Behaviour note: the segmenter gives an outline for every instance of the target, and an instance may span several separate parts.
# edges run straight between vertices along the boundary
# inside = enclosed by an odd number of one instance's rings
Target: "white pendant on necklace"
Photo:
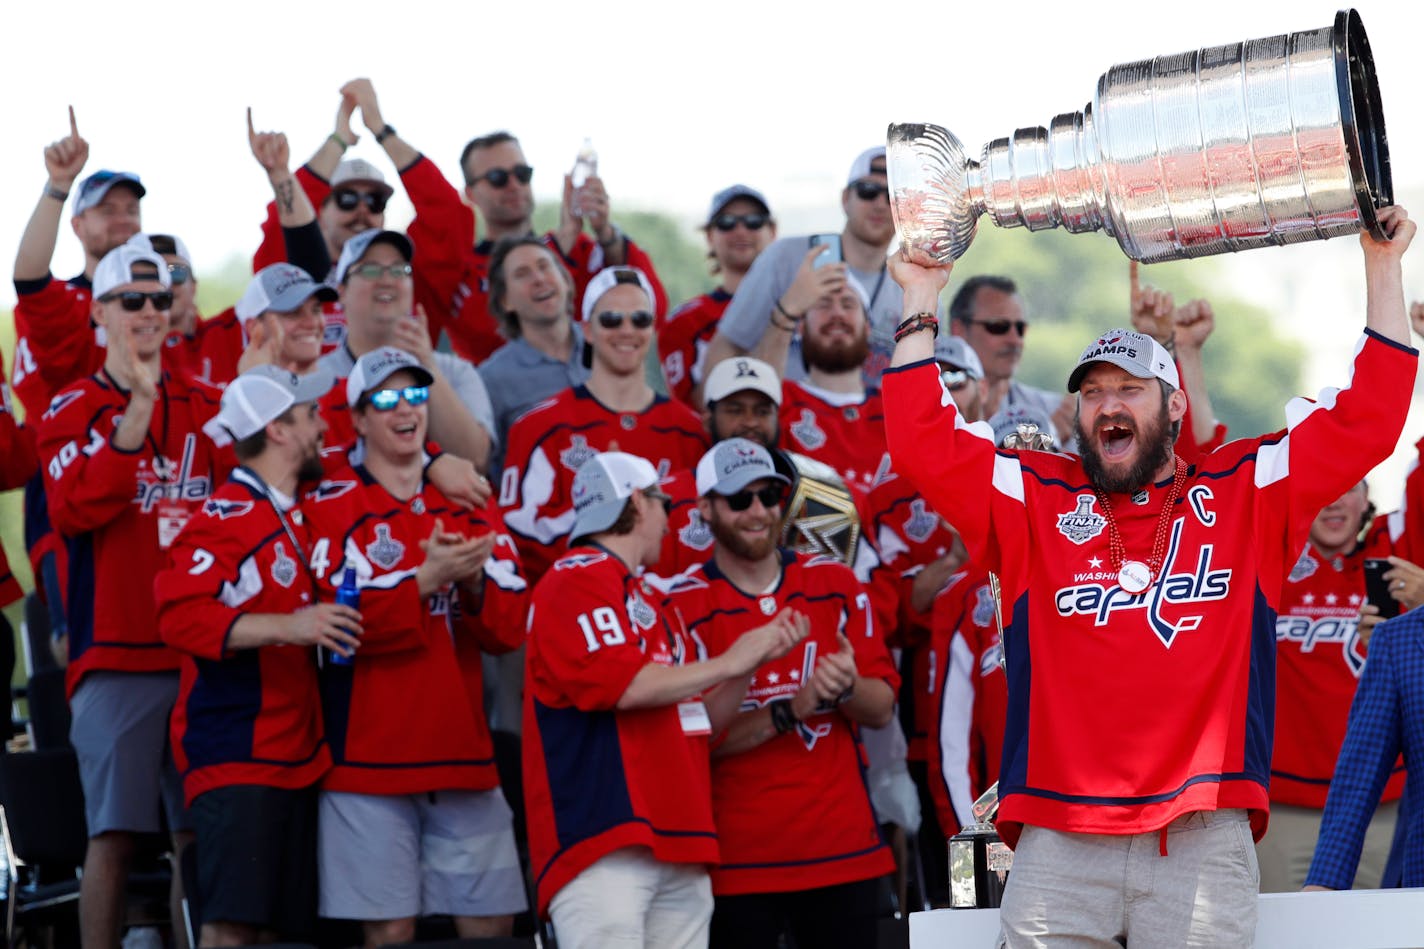
[[[1123,563],[1118,574],[1118,582],[1121,588],[1131,594],[1138,594],[1146,590],[1150,586],[1152,578],[1151,572],[1147,565],[1139,561],[1129,560]]]

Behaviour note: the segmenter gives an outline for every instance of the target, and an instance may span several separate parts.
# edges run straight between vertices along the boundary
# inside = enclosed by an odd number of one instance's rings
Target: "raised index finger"
[[[1130,292],[1135,298],[1140,291],[1139,274],[1139,263],[1135,260],[1130,260],[1129,269]]]
[[[252,110],[250,106],[246,108],[247,125],[249,136],[249,140],[252,141],[256,136],[252,115]]]
[[[77,127],[77,123],[74,110],[72,105],[68,105],[68,115],[71,128],[71,136],[75,138],[79,138],[79,133]]]

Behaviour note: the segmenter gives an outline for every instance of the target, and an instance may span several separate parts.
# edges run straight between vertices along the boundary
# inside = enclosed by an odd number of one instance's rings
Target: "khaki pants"
[[[1001,906],[1002,946],[1012,949],[1044,949],[1130,946],[1134,949],[1182,949],[1186,947],[1252,947],[1257,915],[1258,873],[1250,829],[1244,809],[1194,812],[1174,820],[1166,829],[1164,857],[1162,832],[1122,836],[1067,833],[1026,825],[1018,844]]]
[[[1256,847],[1259,861],[1262,893],[1298,891],[1304,884],[1313,855],[1324,810],[1272,803],[1268,831]],[[1379,888],[1393,836],[1399,805],[1398,800],[1379,805],[1367,830],[1354,884],[1357,889]]]
[[[617,850],[592,863],[554,895],[548,908],[560,949],[707,949],[713,905],[710,878],[704,865],[662,863],[654,859],[647,848],[636,847]]]

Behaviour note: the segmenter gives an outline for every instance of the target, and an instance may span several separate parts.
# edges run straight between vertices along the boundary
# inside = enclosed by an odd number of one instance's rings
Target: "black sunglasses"
[[[386,195],[376,192],[365,192],[348,189],[336,189],[331,194],[332,199],[340,210],[348,212],[356,209],[360,204],[365,203],[368,209],[373,213],[380,214],[385,210],[388,199]]]
[[[660,503],[665,513],[670,516],[672,508],[672,498],[658,489],[649,489],[644,489],[643,493],[646,498]]]
[[[1017,330],[1018,335],[1024,336],[1028,327],[1028,322],[1021,320],[996,319],[998,320],[968,320],[973,325],[982,326],[989,334],[997,336],[1006,335],[1012,327]]]
[[[188,265],[171,263],[167,265],[171,282],[175,285],[181,285],[187,283],[192,277],[192,270]]]
[[[872,201],[884,196],[888,197],[890,190],[887,185],[865,180],[855,181],[853,188],[860,199],[867,201]]]
[[[749,509],[754,498],[760,500],[763,507],[769,510],[783,502],[784,496],[784,490],[780,485],[771,484],[757,491],[745,490],[729,495],[724,495],[724,499],[731,510],[735,512],[740,512]]]
[[[520,164],[509,169],[499,168],[494,168],[472,179],[470,184],[474,184],[480,180],[487,181],[493,188],[502,189],[507,185],[511,177],[515,178],[520,184],[527,184],[531,181],[534,170],[531,166]]]
[[[655,318],[653,313],[645,310],[641,310],[630,313],[625,313],[613,311],[603,311],[596,314],[596,320],[603,329],[613,330],[622,326],[626,318],[635,329],[646,329],[652,326]]]
[[[740,215],[725,213],[717,216],[711,221],[711,226],[722,232],[731,232],[739,223],[752,231],[758,231],[768,223],[768,216],[760,213],[751,213]]]
[[[145,301],[151,301],[156,310],[165,311],[171,309],[174,300],[172,292],[167,290],[146,293],[137,291],[113,292],[102,295],[98,298],[100,302],[107,303],[117,300],[125,311],[132,312],[137,312],[143,309]]]

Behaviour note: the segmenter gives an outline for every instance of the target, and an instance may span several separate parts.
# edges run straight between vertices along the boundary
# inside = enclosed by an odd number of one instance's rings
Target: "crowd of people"
[[[649,253],[617,225],[601,179],[565,177],[557,228],[533,232],[532,166],[506,130],[470,139],[457,186],[388,122],[369,79],[343,85],[335,129],[295,171],[285,134],[249,128],[252,154],[273,188],[249,286],[228,311],[199,317],[192,260],[181,236],[144,228],[140,175],[87,169],[88,149],[71,112],[69,134],[44,149],[46,180],[14,261],[16,348],[10,380],[26,421],[0,411],[0,487],[26,486],[26,547],[63,656],[89,835],[79,909],[85,947],[117,946],[125,925],[125,885],[138,835],[161,833],[194,852],[201,945],[311,938],[319,918],[359,921],[368,947],[412,941],[420,917],[449,916],[459,936],[503,936],[521,913],[547,919],[560,946],[873,946],[886,898],[948,902],[946,840],[972,821],[971,804],[997,782],[1000,833],[1016,852],[1002,911],[1006,946],[1045,946],[1065,937],[1135,945],[1251,945],[1257,892],[1424,883],[1424,842],[1399,753],[1412,746],[1407,638],[1423,628],[1424,474],[1411,475],[1398,511],[1376,516],[1363,477],[1398,443],[1410,399],[1424,306],[1406,314],[1399,261],[1415,231],[1402,208],[1381,212],[1392,241],[1362,237],[1369,299],[1348,386],[1289,405],[1281,432],[1233,440],[1215,418],[1201,354],[1215,327],[1212,307],[1125,281],[1126,326],[1105,331],[1065,373],[1064,394],[1028,387],[1016,375],[1032,322],[1011,274],[963,280],[941,308],[953,267],[919,268],[896,253],[883,146],[855,155],[839,196],[846,225],[835,235],[779,235],[768,196],[739,182],[712,194],[703,225],[715,289],[682,303],[668,299]],[[346,158],[359,120],[385,153],[416,214],[406,231],[385,227],[394,184],[370,161]],[[496,767],[496,733],[522,744],[521,828]],[[66,208],[86,266],[67,281],[49,270]],[[1378,560],[1388,594],[1371,598],[1365,574]],[[0,605],[23,595],[0,561]]]

